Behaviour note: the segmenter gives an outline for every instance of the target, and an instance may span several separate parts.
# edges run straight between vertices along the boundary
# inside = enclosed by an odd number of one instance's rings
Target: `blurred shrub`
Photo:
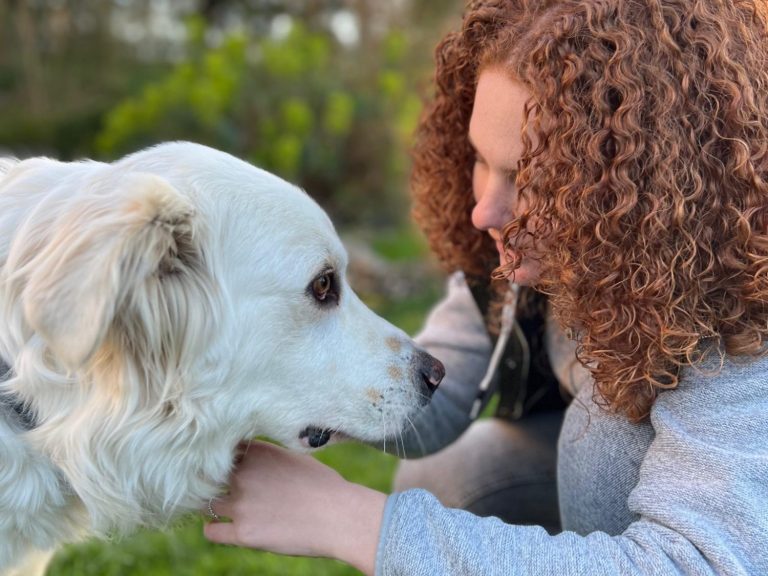
[[[392,30],[368,53],[339,44],[330,32],[311,29],[294,22],[288,34],[281,38],[257,37],[242,32],[228,34],[214,47],[205,46],[204,21],[194,17],[189,23],[187,54],[164,78],[145,85],[139,93],[120,102],[107,115],[95,145],[99,154],[108,159],[163,140],[184,139],[203,143],[233,153],[302,186],[325,207],[339,224],[397,224],[406,218],[404,181],[407,170],[407,144],[419,112],[420,102],[408,72],[408,41],[404,35]]]

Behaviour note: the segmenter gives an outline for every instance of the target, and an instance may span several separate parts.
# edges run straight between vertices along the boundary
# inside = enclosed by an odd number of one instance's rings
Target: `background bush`
[[[459,1],[297,0],[211,0],[163,2],[144,0],[0,0],[0,104],[6,113],[0,116],[0,149],[22,156],[43,153],[66,159],[88,156],[109,160],[157,142],[174,139],[191,140],[223,149],[299,184],[325,206],[339,226],[400,226],[407,218],[408,147],[430,71],[434,39],[459,11]]]

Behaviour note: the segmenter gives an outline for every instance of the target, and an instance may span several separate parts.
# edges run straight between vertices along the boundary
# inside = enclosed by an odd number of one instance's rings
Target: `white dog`
[[[50,159],[0,160],[0,356],[8,367],[0,387],[0,573],[25,575],[41,570],[58,544],[91,535],[123,533],[141,526],[165,526],[177,515],[201,509],[227,480],[238,442],[263,434],[297,450],[314,448],[344,436],[377,443],[400,432],[442,379],[443,365],[417,348],[403,332],[372,313],[355,295],[345,280],[346,254],[327,216],[305,193],[270,174],[222,152],[189,143],[172,143],[148,149],[111,164],[92,162],[61,163]]]

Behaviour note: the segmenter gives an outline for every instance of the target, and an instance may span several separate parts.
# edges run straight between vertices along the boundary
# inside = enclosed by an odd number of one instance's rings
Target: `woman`
[[[501,276],[547,296],[545,349],[561,384],[574,395],[559,431],[557,473],[561,534],[447,508],[425,490],[409,490],[388,496],[348,483],[313,459],[259,444],[249,450],[234,477],[231,495],[215,502],[215,512],[233,520],[206,525],[209,539],[287,553],[328,556],[347,561],[367,574],[768,574],[768,360],[764,355],[768,320],[768,186],[768,5],[762,1],[575,0],[571,1],[488,0],[471,2],[460,33],[447,37],[438,50],[437,95],[421,124],[415,183],[417,215],[437,255],[452,269],[462,270],[469,281],[487,272],[487,254],[495,247]],[[448,307],[456,326],[480,333],[479,315],[464,325],[466,306]],[[470,364],[489,350],[472,339],[461,345]],[[450,298],[472,302],[461,278],[456,278]]]

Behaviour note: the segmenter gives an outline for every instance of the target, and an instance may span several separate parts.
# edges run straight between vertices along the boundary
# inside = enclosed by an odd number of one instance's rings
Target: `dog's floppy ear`
[[[62,365],[71,371],[81,367],[101,344],[117,312],[150,276],[170,272],[181,264],[178,243],[180,235],[189,238],[192,233],[193,207],[168,182],[154,175],[142,173],[127,175],[106,193],[101,190],[75,198],[54,224],[50,239],[29,263],[29,277],[22,296],[25,316],[32,329],[39,334]]]

